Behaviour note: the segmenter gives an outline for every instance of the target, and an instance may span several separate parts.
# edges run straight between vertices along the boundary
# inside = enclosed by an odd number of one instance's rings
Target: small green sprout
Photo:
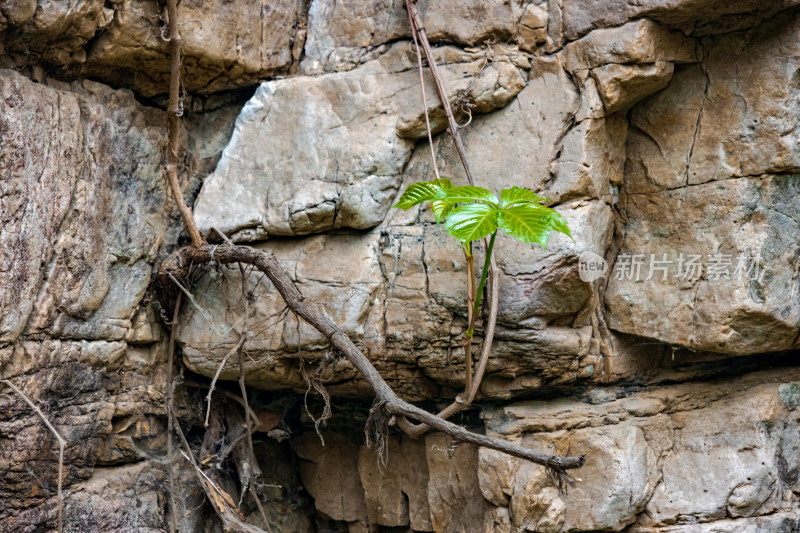
[[[472,242],[491,235],[487,249],[484,266],[474,303],[473,316],[478,316],[483,290],[486,280],[497,230],[502,229],[511,236],[524,242],[537,244],[545,249],[552,230],[571,236],[567,222],[556,210],[540,204],[550,201],[527,189],[518,187],[502,190],[499,199],[489,189],[473,186],[453,186],[449,179],[438,179],[427,182],[419,182],[409,186],[394,207],[406,210],[421,203],[429,202],[437,223],[444,222],[445,230],[461,242],[468,259],[472,258]],[[466,333],[470,338],[474,332],[471,326]]]

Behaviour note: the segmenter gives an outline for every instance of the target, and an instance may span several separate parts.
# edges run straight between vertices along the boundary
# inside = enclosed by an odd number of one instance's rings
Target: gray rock
[[[196,205],[195,213],[201,232],[216,227],[228,233],[253,228],[268,235],[301,235],[341,227],[364,229],[378,225],[383,219],[398,189],[402,169],[410,157],[413,142],[396,136],[416,137],[425,136],[423,110],[419,103],[419,77],[415,71],[391,72],[383,62],[373,61],[353,71],[310,78],[304,77],[264,83],[242,111],[232,138],[215,173],[206,179]],[[504,105],[524,86],[524,80],[513,65],[501,62],[483,71],[481,62],[446,67],[447,79],[453,95],[463,90],[477,107],[475,112],[485,112]],[[440,117],[433,126],[439,131],[444,125]],[[438,100],[431,94],[431,106]]]
[[[9,190],[4,199],[3,213],[8,217],[0,231],[0,237],[4,242],[7,283],[18,290],[6,292],[1,337],[5,342],[15,339],[24,328],[28,335],[46,332],[71,338],[122,340],[131,327],[131,320],[149,282],[152,266],[166,229],[165,192],[161,172],[165,139],[163,113],[138,105],[129,91],[116,91],[91,81],[56,90],[35,84],[10,71],[3,71],[0,81],[11,92],[25,97],[4,100],[3,129],[5,155],[0,164],[10,179],[3,182]],[[21,125],[35,109],[42,110],[28,128]],[[43,145],[28,136],[53,137],[53,145]],[[41,168],[24,162],[37,161]]]
[[[754,26],[784,9],[797,5],[796,0],[781,0],[765,3],[758,0],[735,0],[727,2],[719,2],[711,0],[563,0],[559,3],[549,3],[551,10],[557,10],[560,24],[550,30],[552,34],[558,31],[557,37],[573,40],[597,28],[604,28],[622,25],[630,20],[648,17],[688,34],[703,35],[724,33]]]

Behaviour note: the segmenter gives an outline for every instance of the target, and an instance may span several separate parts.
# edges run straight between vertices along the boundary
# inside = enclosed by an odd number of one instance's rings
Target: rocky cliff
[[[167,477],[165,400],[169,327],[175,332],[184,368],[175,407],[192,446],[220,458],[237,428],[216,417],[205,431],[203,398],[212,375],[238,339],[247,312],[244,366],[252,404],[263,423],[254,443],[264,477],[260,491],[273,532],[512,532],[611,531],[679,533],[800,532],[800,297],[800,8],[795,0],[499,0],[451,2],[419,0],[419,8],[459,120],[476,182],[495,191],[518,184],[544,194],[569,222],[574,238],[556,234],[544,249],[500,237],[495,251],[500,273],[500,303],[494,348],[476,406],[455,420],[473,429],[550,453],[586,455],[586,464],[560,492],[544,468],[432,433],[415,440],[392,432],[385,466],[364,443],[363,428],[372,395],[367,383],[310,327],[290,314],[269,282],[247,271],[244,294],[239,269],[216,266],[195,273],[192,301],[174,324],[153,281],[156,265],[184,241],[164,173],[169,62],[162,4],[147,0],[0,0],[0,375],[24,390],[65,438],[65,531],[166,531],[172,515],[183,532],[219,530],[188,469],[179,474],[179,507],[174,509]],[[202,232],[218,228],[238,242],[272,250],[307,297],[322,303],[402,397],[436,411],[463,389],[466,267],[457,245],[425,210],[399,211],[390,207],[407,184],[433,178],[414,46],[402,1],[330,0],[183,0],[183,186]],[[0,404],[0,531],[50,531],[56,527],[57,441],[22,399],[2,387]],[[427,68],[423,72],[439,170],[459,184],[466,182]],[[302,375],[316,369],[333,398],[334,417],[319,439],[310,415],[320,410]],[[208,459],[226,489],[238,500],[242,471]],[[218,410],[242,410],[225,382],[216,394]],[[238,362],[222,369],[222,381],[239,379]],[[245,498],[241,508],[255,525],[262,519]]]

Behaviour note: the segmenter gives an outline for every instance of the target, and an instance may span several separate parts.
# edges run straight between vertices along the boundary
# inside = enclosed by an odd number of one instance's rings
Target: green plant
[[[471,338],[474,333],[474,320],[480,310],[482,294],[485,284],[498,229],[502,229],[511,236],[524,242],[539,244],[542,248],[546,247],[552,230],[571,236],[567,221],[557,212],[541,203],[550,201],[525,188],[515,187],[502,190],[499,199],[489,190],[475,186],[453,186],[449,179],[443,178],[427,182],[419,182],[409,186],[394,207],[406,210],[421,203],[429,202],[437,223],[444,222],[445,230],[460,241],[468,261],[468,273],[472,276],[472,242],[491,235],[486,250],[485,259],[480,281],[476,291],[469,291],[472,308],[466,336]]]

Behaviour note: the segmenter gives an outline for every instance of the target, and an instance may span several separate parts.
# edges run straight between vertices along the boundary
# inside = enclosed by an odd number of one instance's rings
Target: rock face
[[[383,455],[365,445],[363,427],[373,393],[352,366],[332,352],[322,335],[289,313],[271,283],[251,272],[215,264],[195,272],[174,331],[183,377],[174,408],[191,447],[252,524],[267,527],[246,486],[252,481],[273,532],[534,532],[623,531],[641,533],[800,532],[800,370],[795,359],[800,331],[798,292],[800,157],[800,12],[793,1],[637,0],[463,1],[419,0],[419,9],[463,136],[475,182],[493,190],[523,185],[545,196],[569,223],[573,236],[555,235],[545,250],[499,236],[494,252],[500,276],[498,319],[491,358],[475,406],[455,422],[545,452],[586,456],[564,491],[544,468],[430,433],[414,441],[391,429]],[[65,439],[65,531],[170,531],[217,531],[214,517],[190,468],[176,468],[178,491],[170,491],[165,400],[170,313],[168,289],[151,286],[154,268],[181,242],[181,226],[164,186],[165,120],[163,109],[169,61],[160,3],[132,0],[0,1],[0,376],[20,386]],[[321,306],[355,341],[399,395],[436,411],[465,387],[462,339],[467,319],[465,260],[459,246],[425,209],[392,210],[401,189],[439,173],[460,185],[467,182],[427,65],[423,67],[424,96],[403,0],[182,1],[184,115],[182,184],[202,232],[272,251],[306,297]],[[0,531],[46,532],[55,528],[57,442],[24,401],[0,385]],[[245,331],[241,361],[258,427],[252,441],[262,474],[242,460],[245,443],[237,385],[241,362],[228,356]],[[316,434],[314,390],[321,382],[333,398],[334,419]],[[204,389],[219,370],[210,422],[204,424]],[[476,353],[484,336],[482,316],[475,333]],[[476,265],[483,264],[483,244],[475,243]]]

